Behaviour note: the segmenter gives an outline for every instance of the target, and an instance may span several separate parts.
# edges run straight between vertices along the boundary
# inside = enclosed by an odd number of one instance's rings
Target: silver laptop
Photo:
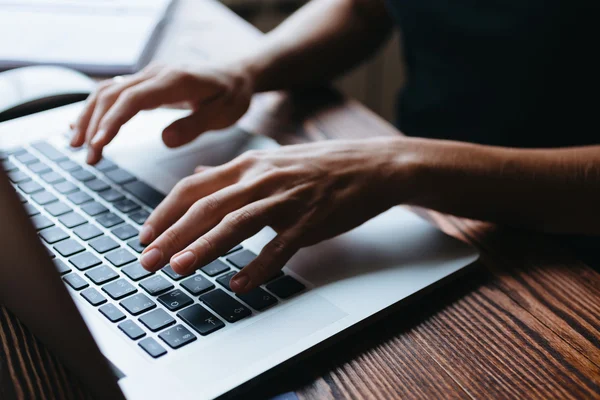
[[[478,255],[472,248],[444,234],[403,207],[395,207],[350,232],[299,252],[275,279],[264,285],[251,296],[238,297],[228,289],[229,276],[245,266],[275,234],[269,227],[190,276],[178,276],[169,267],[150,275],[136,263],[141,249],[136,236],[147,215],[179,179],[191,173],[196,165],[219,165],[250,149],[277,147],[273,141],[235,128],[206,134],[191,144],[177,150],[165,148],[159,137],[163,128],[182,115],[180,111],[161,109],[137,115],[106,150],[106,158],[95,167],[84,164],[85,152],[68,149],[65,127],[82,109],[79,103],[0,124],[0,151],[5,172],[0,175],[0,299],[86,383],[98,398],[159,399],[207,399],[227,394],[287,361],[441,281],[476,261]]]

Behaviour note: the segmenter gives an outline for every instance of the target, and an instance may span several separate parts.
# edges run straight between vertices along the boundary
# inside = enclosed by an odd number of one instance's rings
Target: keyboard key
[[[164,273],[172,279],[177,281],[178,280],[182,279],[187,276],[189,276],[192,274],[184,275],[180,275],[174,271],[170,265],[171,264],[167,264],[166,266],[162,268],[162,272]]]
[[[58,200],[54,195],[49,192],[45,191],[43,191],[35,194],[31,197],[34,202],[40,205],[46,205]]]
[[[130,339],[135,340],[139,339],[147,334],[132,320],[127,320],[122,322],[117,327],[126,334]]]
[[[128,224],[124,224],[116,228],[111,231],[115,236],[122,240],[126,240],[138,235],[139,231],[132,226]]]
[[[290,297],[300,292],[305,289],[305,286],[290,276],[287,275],[283,277],[267,284],[266,287],[267,289],[279,297],[285,299]]]
[[[74,273],[70,273],[63,277],[63,280],[71,287],[75,290],[80,290],[89,286],[89,284],[83,279],[78,275]]]
[[[90,172],[84,169],[80,169],[71,173],[71,176],[76,179],[82,182],[92,181],[90,180],[96,179],[96,176]]]
[[[119,276],[113,269],[105,265],[103,265],[86,272],[85,275],[97,285],[101,285],[115,279]]]
[[[73,193],[79,190],[77,186],[70,182],[66,181],[53,185],[55,190],[56,190],[61,194],[68,194]]]
[[[111,238],[107,236],[101,236],[89,242],[90,246],[95,250],[100,253],[104,253],[115,249],[119,247],[118,243]]]
[[[50,227],[54,225],[55,224],[45,217],[41,215],[35,215],[30,218],[31,221],[35,229],[39,231],[40,230]]]
[[[127,245],[137,252],[141,254],[143,251],[147,246],[140,243],[138,238],[137,237],[127,242]]]
[[[166,307],[170,311],[176,311],[188,306],[193,303],[192,299],[179,289],[174,290],[158,297],[158,301]]]
[[[97,218],[96,219],[97,222],[106,228],[109,228],[119,224],[123,222],[123,219],[122,219],[118,216],[110,212],[108,213],[103,214]]]
[[[31,154],[26,151],[23,152],[17,155],[15,155],[15,159],[24,164],[30,164],[35,163],[39,161],[38,158]]]
[[[74,229],[73,232],[81,239],[87,241],[94,238],[102,235],[102,231],[98,228],[92,224],[86,223]]]
[[[123,267],[122,272],[126,275],[131,279],[135,281],[145,278],[153,274],[153,273],[148,271],[143,268],[139,262],[137,262],[130,265]]]
[[[69,235],[59,227],[53,227],[40,231],[39,235],[45,242],[49,244],[53,244],[62,240],[69,238]]]
[[[18,168],[15,164],[10,161],[7,160],[2,162],[2,166],[5,172],[11,172],[17,170],[18,170]],[[31,164],[34,165],[36,164]],[[37,164],[39,164],[38,162]]]
[[[177,325],[159,334],[159,337],[173,349],[177,349],[196,340],[196,336],[193,334],[186,328],[182,325]]]
[[[109,202],[115,202],[124,199],[124,195],[114,189],[111,188],[111,189],[103,191],[99,193],[100,197]]]
[[[68,228],[73,228],[82,224],[87,223],[87,220],[76,212],[71,212],[69,213],[64,215],[60,217],[59,218],[59,222],[60,222]]]
[[[120,267],[124,265],[137,260],[137,257],[124,248],[119,249],[105,255],[105,258],[112,264],[116,267]]]
[[[43,187],[36,182],[34,181],[27,181],[29,182],[25,182],[18,185],[19,189],[25,193],[26,194],[31,194],[44,190]]]
[[[149,216],[150,215],[147,211],[143,210],[141,210],[136,212],[129,214],[129,218],[139,225],[143,225]]]
[[[40,211],[33,205],[29,203],[25,203],[27,204],[24,204],[24,208],[28,216],[32,216],[40,214]]]
[[[139,318],[140,322],[153,332],[160,330],[175,323],[175,319],[170,316],[167,312],[160,308],[145,314]]]
[[[20,193],[17,192],[16,194],[19,199],[21,203],[26,203],[27,201],[26,197],[25,197]]]
[[[255,254],[248,250],[244,250],[244,251],[237,253],[227,257],[227,261],[235,266],[240,269],[244,268],[246,266],[257,257]]]
[[[96,169],[102,172],[106,172],[111,170],[117,168],[116,164],[115,164],[111,161],[105,158],[101,160],[96,164],[94,166]]]
[[[212,277],[220,274],[231,269],[231,268],[221,261],[217,259],[218,260],[216,260],[201,268],[201,271],[208,275]]]
[[[89,288],[87,289],[86,289],[81,292],[81,296],[85,298],[91,305],[96,306],[103,304],[107,302],[107,299],[94,288]]]
[[[99,308],[99,311],[110,321],[114,323],[122,320],[126,318],[126,315],[115,306],[116,305],[111,304],[107,304]]]
[[[161,193],[156,190],[143,182],[139,181],[135,181],[125,184],[123,187],[126,191],[130,193],[145,204],[152,208],[156,208],[164,198],[165,196]]]
[[[156,296],[166,292],[166,291],[171,290],[174,286],[168,281],[163,277],[159,275],[155,275],[141,282],[140,281],[140,286],[145,290],[151,295]]]
[[[252,312],[246,307],[219,288],[201,296],[200,300],[209,306],[214,311],[227,321],[232,323],[251,315]]]
[[[102,287],[102,290],[108,294],[112,298],[115,300],[118,300],[131,294],[137,292],[137,289],[124,279],[120,279],[118,280],[107,284]]]
[[[200,305],[196,304],[179,312],[177,315],[180,318],[198,333],[204,336],[224,327],[225,325],[222,321]]]
[[[59,273],[59,274],[63,275],[71,271],[71,268],[68,266],[62,261],[58,259],[54,259],[53,261],[56,268]]]
[[[112,181],[120,185],[123,185],[127,183],[135,181],[137,179],[133,175],[126,171],[120,168],[117,168],[112,170],[105,173],[106,177]]]
[[[154,308],[156,308],[156,303],[149,298],[144,294],[138,293],[118,303],[124,308],[131,314],[135,316],[141,314]]]
[[[99,179],[92,179],[94,180],[89,180],[85,182],[84,183],[86,187],[95,192],[100,192],[106,190],[107,190],[111,187],[107,183]]]
[[[231,279],[237,272],[234,271],[224,275],[216,279],[216,280],[218,283],[229,291],[232,291],[229,284]]]
[[[54,260],[56,257],[56,255],[54,253],[49,247],[45,246],[44,246],[49,257]]]
[[[28,167],[32,172],[38,175],[48,172],[52,171],[52,169],[47,165],[42,162],[38,162],[30,164],[29,163]]]
[[[80,205],[90,201],[94,199],[86,193],[84,192],[79,191],[68,196],[67,197],[70,201],[76,205]]]
[[[70,160],[64,160],[66,161],[59,162],[58,165],[62,170],[69,172],[73,172],[77,170],[81,169],[81,166],[75,162]]]
[[[73,255],[81,252],[85,250],[85,248],[73,239],[70,239],[59,242],[52,247],[60,254],[64,257],[69,257]]]
[[[30,145],[35,149],[53,162],[57,162],[62,161],[67,159],[67,157],[50,144],[46,142],[42,141],[43,142],[38,142]]]
[[[72,211],[72,209],[62,202],[58,201],[50,204],[45,207],[45,210],[53,216],[57,217],[63,215]]]
[[[31,179],[28,175],[23,172],[19,170],[15,170],[15,171],[10,172],[7,174],[9,179],[12,183],[17,184],[25,182],[31,180]]]
[[[49,184],[55,184],[61,182],[65,180],[61,175],[54,171],[52,171],[41,175],[40,176],[43,180]]]
[[[243,248],[242,245],[238,245],[234,247],[228,251],[227,252],[225,255],[228,255],[237,251],[241,250]]]
[[[148,337],[140,341],[138,345],[147,352],[150,356],[154,358],[158,358],[162,356],[168,352],[152,338]]]
[[[277,303],[278,301],[275,297],[259,287],[254,289],[247,293],[243,294],[237,295],[237,297],[254,309],[258,311],[261,311]]]
[[[200,275],[195,275],[189,278],[188,278],[181,282],[181,286],[193,295],[197,296],[214,288],[216,286],[211,282],[205,278]]]
[[[83,211],[90,216],[95,216],[104,213],[108,211],[108,208],[99,203],[94,201],[95,202],[92,202],[88,203],[81,207],[82,211]]]
[[[98,265],[101,264],[101,260],[89,252],[85,252],[70,258],[69,262],[77,268],[78,270],[83,271]]]
[[[128,213],[138,209],[141,207],[136,203],[129,199],[125,199],[115,203],[114,206],[120,211],[124,213]]]

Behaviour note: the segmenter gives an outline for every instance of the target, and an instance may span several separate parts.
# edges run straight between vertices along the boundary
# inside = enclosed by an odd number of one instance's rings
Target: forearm
[[[491,147],[454,142],[416,139],[413,144],[415,155],[415,195],[410,202],[417,205],[460,216],[553,233],[600,234],[600,145],[575,148],[529,150]]]
[[[313,0],[264,37],[259,47],[237,61],[252,78],[256,92],[312,86],[324,83],[354,66],[374,52],[390,33],[392,25],[382,0]]]

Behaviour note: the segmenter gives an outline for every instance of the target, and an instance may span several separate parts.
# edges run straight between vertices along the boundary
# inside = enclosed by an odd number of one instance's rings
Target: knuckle
[[[214,248],[215,250],[214,244],[211,238],[207,237],[209,235],[204,235],[198,239],[198,245],[201,249],[202,247],[202,252],[205,254],[211,255],[211,258],[214,253],[215,253]]]
[[[138,102],[140,96],[139,95],[139,91],[133,88],[128,88],[121,92],[119,96],[120,100],[121,100],[125,103],[130,104],[134,104]]]
[[[202,199],[201,204],[202,209],[204,214],[206,215],[210,215],[217,212],[221,205],[221,202],[216,196],[212,195]]]
[[[165,240],[167,247],[173,249],[173,250],[177,250],[181,248],[182,244],[181,236],[178,230],[174,229],[169,229],[164,233],[165,237]]]
[[[186,197],[192,193],[194,188],[194,184],[191,178],[190,177],[186,177],[182,179],[175,185],[173,191],[176,197]]]
[[[265,246],[268,252],[274,255],[279,255],[283,254],[287,251],[288,247],[288,244],[284,239],[277,237],[270,242]]]
[[[247,210],[242,209],[233,212],[229,214],[225,217],[225,224],[232,226],[239,226],[246,225],[251,222],[254,218],[254,216],[251,212]]]

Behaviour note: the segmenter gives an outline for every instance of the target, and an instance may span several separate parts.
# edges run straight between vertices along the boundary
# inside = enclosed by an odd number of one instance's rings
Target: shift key
[[[220,289],[216,289],[200,297],[200,300],[210,307],[214,311],[227,321],[232,323],[251,315],[252,312],[246,307]]]

